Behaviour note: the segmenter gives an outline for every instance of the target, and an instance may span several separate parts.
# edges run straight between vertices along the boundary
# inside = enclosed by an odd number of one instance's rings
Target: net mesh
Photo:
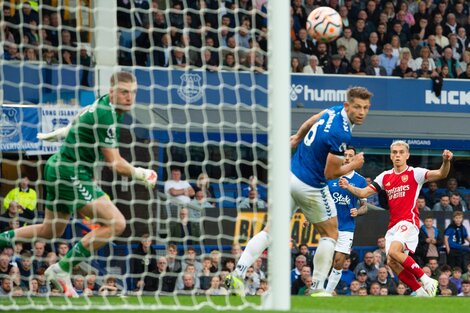
[[[99,227],[99,222],[75,213],[63,235],[55,233],[51,241],[36,237],[23,243],[23,251],[31,249],[31,256],[14,249],[11,260],[20,264],[30,259],[33,267],[19,272],[23,284],[12,283],[12,292],[0,299],[4,309],[84,308],[176,309],[209,306],[221,308],[259,307],[260,299],[230,297],[222,282],[240,255],[236,243],[243,245],[264,225],[266,213],[267,151],[267,78],[264,73],[267,63],[265,6],[255,7],[245,0],[235,4],[219,1],[119,1],[116,8],[110,7],[109,14],[116,15],[118,62],[124,70],[133,72],[137,78],[138,88],[135,109],[121,122],[120,154],[135,166],[157,170],[159,177],[157,187],[150,191],[142,184],[113,172],[103,163],[94,164],[94,178],[126,218],[126,230],[73,269],[72,277],[77,290],[93,287],[89,297],[70,299],[58,294],[44,283],[44,269],[62,256],[61,246],[69,249],[88,233]],[[15,221],[20,225],[41,223],[46,209],[44,170],[45,163],[61,144],[37,141],[36,133],[51,131],[69,124],[82,106],[90,104],[103,93],[97,92],[100,82],[106,81],[116,68],[94,67],[100,44],[93,41],[100,27],[92,1],[19,2],[4,2],[2,32],[5,50],[2,60],[2,158],[1,193],[3,198],[28,175],[31,188],[37,191],[37,205],[31,212],[24,210]],[[182,180],[190,184],[189,198],[171,196],[166,185],[175,170],[181,170]],[[263,294],[259,281],[267,274],[266,257],[256,265],[261,272],[247,282],[251,293]],[[254,177],[260,201],[249,201],[249,189]],[[4,214],[2,218],[3,231],[11,226],[11,218]],[[171,267],[162,272],[158,265],[165,260]],[[44,241],[46,253],[41,254],[38,241]],[[31,287],[31,280],[36,280],[40,288]],[[194,287],[189,287],[191,279],[187,276],[193,277]],[[145,247],[149,241],[151,245],[147,254]],[[14,282],[17,275],[8,273]],[[189,214],[189,225],[183,214]]]

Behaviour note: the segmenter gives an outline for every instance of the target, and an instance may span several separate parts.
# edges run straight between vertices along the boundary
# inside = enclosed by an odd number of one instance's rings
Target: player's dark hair
[[[351,146],[347,146],[346,150],[353,150],[355,155],[356,153],[357,155],[357,151],[355,147]]]
[[[119,71],[121,72],[117,72],[112,75],[110,81],[112,87],[116,85],[117,83],[121,82],[125,82],[125,83],[129,82],[134,83],[132,82],[136,82],[136,78],[132,73],[123,71]]]
[[[370,100],[370,99],[373,95],[367,88],[361,87],[350,87],[347,91],[347,100],[349,103],[353,102],[354,99],[357,98],[364,100]]]

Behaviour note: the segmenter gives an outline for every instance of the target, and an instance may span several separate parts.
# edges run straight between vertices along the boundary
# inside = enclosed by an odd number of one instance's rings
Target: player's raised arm
[[[344,175],[354,170],[361,168],[364,162],[364,157],[363,153],[358,153],[354,158],[349,164],[343,164],[343,159],[332,153],[329,153],[327,159],[324,173],[326,178],[330,180],[331,179],[335,179]]]
[[[342,176],[339,180],[339,186],[347,190],[356,196],[360,198],[366,198],[372,195],[377,192],[375,190],[368,186],[367,186],[363,188],[358,188],[350,185],[348,181],[348,180],[343,177]]]
[[[450,169],[450,162],[453,157],[453,153],[452,152],[448,150],[444,150],[442,155],[443,159],[443,160],[442,164],[440,168],[436,170],[430,170],[427,175],[427,180],[428,182],[440,180],[446,178],[449,173]]]
[[[302,140],[311,128],[319,119],[326,111],[327,110],[322,110],[322,111],[312,116],[306,121],[301,125],[296,134],[292,135],[290,139],[291,148],[296,148],[297,146]]]

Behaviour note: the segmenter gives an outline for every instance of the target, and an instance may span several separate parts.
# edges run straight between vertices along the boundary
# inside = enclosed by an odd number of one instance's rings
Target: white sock
[[[327,237],[322,237],[319,242],[318,248],[316,250],[314,257],[314,271],[312,277],[313,284],[311,288],[314,290],[316,289],[323,290],[325,280],[331,267],[335,250],[336,241],[331,238]]]
[[[331,272],[328,278],[328,284],[327,282],[326,292],[331,293],[334,291],[341,278],[342,274],[342,270],[338,270],[334,268],[332,268]]]
[[[430,281],[431,281],[431,278],[427,275],[425,274],[419,278],[422,283],[425,284]]]
[[[424,296],[424,297],[428,296],[428,294],[424,289],[422,286],[421,288],[420,288],[417,290],[415,292],[417,296]]]
[[[265,249],[269,246],[270,242],[270,236],[266,231],[261,231],[252,238],[248,243],[240,258],[234,271],[237,276],[244,279],[248,268],[258,259]]]

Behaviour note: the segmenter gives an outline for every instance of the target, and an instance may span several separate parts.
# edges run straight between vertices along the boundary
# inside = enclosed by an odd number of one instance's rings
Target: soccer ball
[[[311,37],[320,42],[330,42],[334,40],[340,36],[342,29],[342,19],[338,12],[330,7],[318,7],[309,14],[306,27],[308,32]]]

